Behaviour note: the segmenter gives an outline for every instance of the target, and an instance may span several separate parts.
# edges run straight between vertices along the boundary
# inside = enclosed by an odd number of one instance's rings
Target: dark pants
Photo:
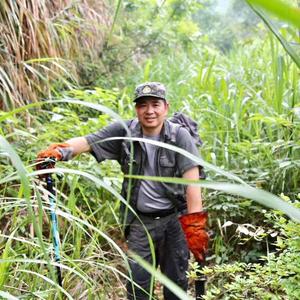
[[[188,267],[189,252],[183,231],[177,217],[176,213],[171,215],[157,219],[143,216],[141,218],[152,239],[155,251],[155,261],[157,266],[159,265],[162,272],[170,279],[184,290],[187,291],[188,281],[186,275]],[[145,229],[138,219],[135,219],[131,225],[128,237],[128,248],[149,263],[153,265],[153,258],[148,238]],[[130,264],[132,280],[144,289],[144,291],[132,285],[132,281],[127,283],[127,289],[128,299],[146,300],[150,298],[149,295],[151,288],[151,275],[134,260],[130,260]],[[164,287],[164,300],[175,300],[179,299],[171,291]]]

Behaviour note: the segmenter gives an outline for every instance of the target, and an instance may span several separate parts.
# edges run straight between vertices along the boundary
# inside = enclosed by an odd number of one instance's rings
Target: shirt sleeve
[[[177,134],[176,140],[177,142],[177,146],[198,157],[200,157],[198,149],[190,134],[185,128],[181,127],[180,128]],[[176,158],[178,170],[181,176],[187,171],[192,168],[198,166],[202,168],[198,163],[185,156],[181,154],[177,153]]]
[[[97,132],[90,134],[85,137],[92,150],[91,149],[91,154],[95,157],[98,162],[100,162],[106,159],[115,160],[119,160],[121,151],[122,144],[123,140],[102,141],[105,139],[112,137],[124,137],[126,132],[121,123],[116,122],[103,128]]]

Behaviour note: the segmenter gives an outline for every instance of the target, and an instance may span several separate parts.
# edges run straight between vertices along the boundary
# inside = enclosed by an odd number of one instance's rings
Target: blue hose
[[[47,174],[46,180],[47,188],[50,194],[49,197],[50,207],[50,211],[52,227],[52,234],[53,240],[54,254],[55,260],[58,264],[61,260],[60,255],[60,241],[58,227],[58,221],[57,216],[55,211],[56,207],[56,201],[55,192],[53,188],[53,181],[51,175],[52,174]],[[58,266],[56,267],[57,271],[57,277],[58,283],[61,287],[62,285],[62,275],[61,268]]]

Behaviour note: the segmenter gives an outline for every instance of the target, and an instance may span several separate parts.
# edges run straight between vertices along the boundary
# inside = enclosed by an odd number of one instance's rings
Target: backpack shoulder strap
[[[127,125],[130,131],[131,130],[137,125],[138,121],[138,119],[134,118],[136,119],[133,119],[129,120]]]
[[[182,125],[177,123],[175,123],[169,120],[167,120],[170,128],[171,143],[175,145],[176,145],[177,137],[180,127],[182,127]]]
[[[132,134],[135,129],[136,126],[138,122],[138,120],[136,117],[135,119],[131,119],[126,121],[126,124],[131,134]]]

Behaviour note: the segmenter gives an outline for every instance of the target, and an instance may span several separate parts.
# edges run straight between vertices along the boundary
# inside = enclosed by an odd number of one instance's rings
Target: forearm
[[[193,185],[188,185],[186,189],[186,197],[188,213],[200,212],[202,209],[202,202],[201,189],[199,186]],[[199,178],[199,171],[198,167],[194,167],[183,174],[183,178],[193,180],[198,180]]]
[[[196,186],[188,186],[186,192],[186,196],[188,213],[200,212],[203,208],[202,203],[201,191],[200,187]]]
[[[199,186],[193,185],[188,185],[186,191],[186,197],[187,201],[188,213],[181,216],[179,218],[183,231],[184,231],[187,242],[189,248],[194,255],[197,262],[203,262],[207,253],[208,247],[208,243],[209,237],[206,231],[206,226],[208,215],[206,211],[202,211],[202,205],[201,190]],[[199,171],[198,167],[189,170],[184,174],[183,178],[197,180],[199,179]]]
[[[67,142],[61,143],[55,143],[51,144],[48,148],[44,150],[39,152],[37,155],[39,161],[44,160],[47,158],[54,158],[59,161],[61,160],[63,161],[67,161],[71,159],[75,156],[80,154],[84,152],[90,152],[91,148],[87,141],[85,137],[77,137],[66,141]]]
[[[66,141],[67,144],[69,144],[72,152],[72,157],[73,157],[82,153],[91,151],[91,148],[87,141],[85,137],[76,137]]]

